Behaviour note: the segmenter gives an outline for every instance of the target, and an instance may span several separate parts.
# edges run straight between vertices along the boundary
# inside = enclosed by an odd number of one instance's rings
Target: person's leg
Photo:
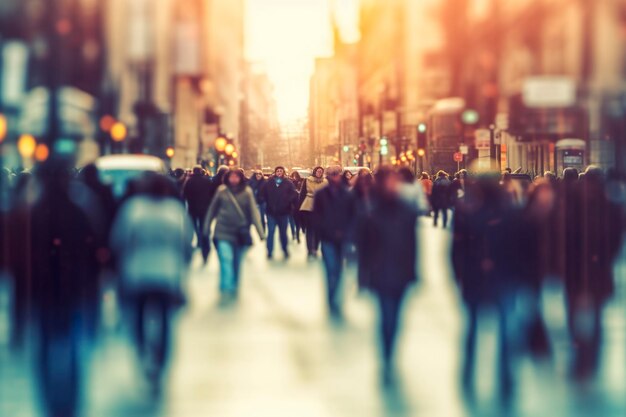
[[[293,240],[297,239],[296,238],[296,227],[295,220],[293,215],[289,215],[288,218],[289,228],[291,233],[292,239]]]
[[[395,344],[399,321],[399,316],[402,298],[402,295],[398,296],[394,296],[379,294],[380,324],[383,360],[385,367],[389,367],[391,364],[395,348]]]
[[[144,294],[138,295],[133,298],[135,310],[134,319],[135,317],[135,340],[137,345],[137,349],[140,355],[144,355],[145,339],[144,318],[146,297]]]
[[[434,227],[438,227],[437,226],[439,214],[439,208],[435,207],[433,208],[434,214],[434,219],[433,221]]]
[[[266,208],[266,204],[264,203],[260,203],[262,204],[258,204],[259,212],[261,217],[261,221],[263,226],[263,230],[266,231],[267,231],[267,221]]]
[[[169,351],[170,338],[169,307],[169,301],[167,296],[163,295],[159,297],[160,303],[160,309],[159,313],[161,317],[161,331],[160,350],[158,360],[159,368],[162,372],[167,362]]]
[[[463,386],[470,389],[473,384],[475,355],[477,338],[478,314],[478,308],[476,304],[472,303],[467,305],[467,313],[468,323],[465,345],[464,361],[463,365],[462,380]]]
[[[288,242],[289,242],[288,238],[287,229],[289,225],[289,216],[285,215],[277,218],[278,224],[280,241],[283,252],[286,258],[290,257],[289,256],[288,247]]]
[[[337,297],[337,293],[340,276],[340,265],[341,259],[339,259],[339,254],[337,249],[337,245],[331,242],[321,242],[323,261],[326,273],[327,283],[327,296],[329,309],[333,315],[339,313],[339,309]]]
[[[218,256],[220,267],[220,290],[223,292],[235,292],[235,267],[234,269],[235,252],[233,243],[219,239],[216,243]]]
[[[269,215],[267,216],[268,222],[267,248],[268,257],[272,257],[273,255],[274,243],[274,238],[275,232],[277,225],[277,220],[278,219],[273,216]]]
[[[235,291],[238,291],[241,273],[241,265],[245,254],[247,249],[246,247],[236,246],[234,253],[234,265],[235,287]]]
[[[444,208],[443,207],[442,212],[443,228],[445,228],[447,227],[448,219],[448,208]]]
[[[315,232],[312,226],[312,212],[306,211],[302,211],[301,214],[303,222],[305,229],[307,249],[308,254],[311,255],[315,254],[317,250],[316,243],[316,239]]]
[[[509,308],[509,298],[506,297],[498,303],[499,336],[499,375],[500,387],[503,393],[508,394],[511,390],[513,379],[511,367],[510,348],[510,339],[508,321],[510,319]]]

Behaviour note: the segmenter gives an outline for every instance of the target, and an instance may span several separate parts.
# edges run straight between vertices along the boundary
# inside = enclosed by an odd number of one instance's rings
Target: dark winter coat
[[[520,279],[518,244],[515,233],[519,226],[520,214],[509,206],[504,192],[495,181],[482,180],[467,187],[464,201],[460,199],[456,207],[453,228],[452,261],[456,279],[459,285],[464,301],[470,305],[495,301],[511,288],[512,283]]]
[[[210,179],[203,175],[198,175],[194,174],[189,179],[184,186],[183,193],[184,199],[187,201],[189,214],[194,218],[204,218],[210,204],[213,190],[213,187]]]
[[[450,207],[450,191],[451,183],[448,178],[442,177],[444,178],[438,178],[434,181],[433,186],[431,197],[431,204],[434,209],[446,209]]]
[[[390,296],[400,296],[409,285],[416,281],[416,269],[417,247],[416,235],[417,217],[416,213],[398,199],[382,198],[374,198],[373,209],[368,213],[364,212],[359,216],[356,229],[356,240],[359,257],[359,280],[362,287],[369,288],[378,293]]]
[[[258,205],[260,202],[260,192],[263,187],[267,181],[263,176],[263,178],[259,180],[253,175],[249,181],[248,180],[248,184],[252,190],[256,201]]]
[[[260,190],[260,201],[266,203],[266,213],[271,216],[283,216],[291,214],[293,209],[297,202],[298,196],[292,181],[287,178],[283,178],[279,184],[277,177],[271,177]]]
[[[319,238],[323,241],[338,243],[343,243],[352,237],[353,228],[356,218],[356,200],[352,192],[342,185],[328,185],[317,192],[314,197],[313,212],[314,226],[318,233]]]

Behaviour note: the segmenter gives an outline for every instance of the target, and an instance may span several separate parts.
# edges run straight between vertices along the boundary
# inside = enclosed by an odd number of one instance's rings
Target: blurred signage
[[[456,152],[453,154],[453,158],[455,162],[461,162],[463,159],[463,154],[460,152]]]
[[[467,155],[469,152],[469,147],[466,145],[460,145],[459,148],[459,152],[464,155]]]
[[[487,129],[476,129],[475,134],[475,148],[478,149],[489,150],[490,148],[490,131]]]
[[[558,107],[570,107],[576,105],[576,84],[573,79],[566,77],[532,77],[525,80],[523,87],[523,102],[526,107],[535,108]]]
[[[0,63],[2,63],[0,70],[1,79],[0,80],[0,105],[11,107],[19,107],[22,103],[25,94],[28,71],[28,48],[25,43],[14,41],[4,43],[4,45],[0,50]]]

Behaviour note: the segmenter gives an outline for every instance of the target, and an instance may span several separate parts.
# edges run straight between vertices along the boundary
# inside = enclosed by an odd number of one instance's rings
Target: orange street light
[[[43,162],[47,160],[49,156],[49,149],[47,145],[43,143],[41,143],[37,145],[35,149],[34,154],[35,159],[39,162]]]
[[[238,158],[238,154],[237,152],[233,152],[232,155],[232,157],[236,159]]]
[[[417,153],[419,157],[424,157],[425,155],[425,150],[421,148],[419,149],[418,149]]]
[[[115,142],[119,142],[123,141],[126,137],[127,133],[127,129],[125,125],[123,123],[119,122],[115,122],[111,127],[110,129],[110,133],[111,137]]]
[[[232,144],[230,143],[226,145],[224,151],[227,154],[225,155],[231,156],[235,151],[235,146]]]
[[[4,140],[7,134],[8,130],[8,124],[6,116],[2,114],[0,114],[0,143]]]
[[[225,149],[227,145],[227,139],[223,137],[219,136],[215,141],[215,147],[218,152],[224,152]]]
[[[32,158],[35,151],[37,145],[36,140],[32,135],[28,134],[24,134],[19,137],[17,144],[18,151],[23,158]]]
[[[174,157],[175,153],[174,147],[170,146],[166,148],[166,152],[165,152],[167,157],[171,159],[172,158]]]

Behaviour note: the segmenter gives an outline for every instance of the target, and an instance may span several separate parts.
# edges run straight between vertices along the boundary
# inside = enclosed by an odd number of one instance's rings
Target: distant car
[[[261,171],[266,178],[274,174],[274,169],[273,169],[269,167],[263,167]]]
[[[359,171],[363,169],[370,171],[370,169],[366,167],[360,166],[351,166],[347,167],[344,167],[344,171],[349,171],[354,175],[358,174]]]
[[[166,166],[162,159],[154,156],[146,155],[107,155],[97,159],[95,163],[98,169],[101,181],[111,186],[114,196],[119,199],[124,195],[128,182],[133,179],[136,178],[146,171],[166,174],[167,170]]]
[[[305,179],[312,175],[312,174],[311,170],[301,168],[294,171],[298,172],[301,177],[301,178]]]

